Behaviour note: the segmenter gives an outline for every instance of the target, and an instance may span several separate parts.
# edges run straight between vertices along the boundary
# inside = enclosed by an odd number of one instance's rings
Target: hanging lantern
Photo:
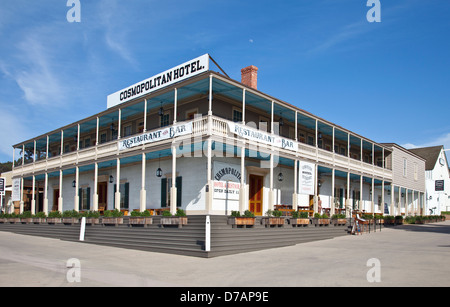
[[[160,168],[159,167],[156,171],[156,175],[158,178],[162,177],[162,169]]]

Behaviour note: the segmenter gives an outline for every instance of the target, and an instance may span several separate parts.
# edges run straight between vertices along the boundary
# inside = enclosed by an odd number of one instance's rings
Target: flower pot
[[[264,224],[266,228],[269,227],[274,226],[283,227],[283,226],[285,222],[285,218],[283,217],[264,217],[261,219],[261,223],[263,226]]]
[[[143,225],[145,228],[146,226],[152,224],[153,220],[151,217],[130,217],[129,220],[129,224],[130,226],[134,226]]]
[[[118,226],[119,224],[123,224],[123,217],[103,217],[102,221],[103,225],[113,225]]]
[[[290,220],[290,224],[294,227],[307,227],[310,223],[310,222],[309,218],[291,218]]]
[[[328,218],[313,218],[313,222],[317,228],[318,225],[319,227],[322,226],[329,226],[330,222],[330,219]]]
[[[60,224],[62,222],[62,218],[47,218],[47,223],[50,224]]]
[[[182,228],[182,225],[187,225],[188,219],[187,217],[181,217],[174,216],[170,217],[161,217],[160,224],[161,227],[168,226],[176,225],[179,227],[177,228]]]
[[[347,223],[347,219],[343,218],[339,218],[335,219],[332,219],[332,224],[335,226],[345,226]]]
[[[68,217],[63,217],[62,219],[62,223],[64,224],[68,224],[72,225],[78,223],[79,223],[79,219],[78,218]]]
[[[228,224],[230,225],[234,228],[241,226],[244,227],[253,227],[255,223],[255,218],[253,217],[229,217],[228,220]]]

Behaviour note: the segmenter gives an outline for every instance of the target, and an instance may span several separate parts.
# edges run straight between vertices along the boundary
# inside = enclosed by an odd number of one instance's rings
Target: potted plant
[[[62,216],[61,212],[57,211],[53,211],[48,213],[47,223],[52,224],[58,224],[62,222]]]
[[[100,213],[97,211],[86,211],[81,214],[81,217],[85,217],[86,219],[86,224],[91,224],[89,225],[98,224],[100,223]]]
[[[3,213],[0,212],[0,223],[6,223],[7,221],[7,214]]]
[[[79,219],[81,215],[80,213],[75,210],[67,210],[69,211],[64,211],[62,214],[62,223],[65,224],[69,224],[73,225],[74,224],[79,223]]]
[[[315,225],[316,226],[328,226],[330,223],[330,219],[327,214],[323,214],[315,213],[314,215],[313,222]]]
[[[113,225],[118,226],[119,224],[123,224],[123,212],[122,212],[117,209],[113,209],[115,210],[108,210],[104,211],[104,214],[102,220],[103,225]]]
[[[232,225],[233,228],[240,227],[238,226],[249,227],[253,227],[255,224],[255,218],[254,214],[250,211],[246,210],[242,216],[241,216],[239,211],[233,211],[232,210],[231,215],[228,219],[228,224]]]
[[[37,212],[32,218],[32,222],[35,224],[45,223],[46,221],[46,216],[45,212],[44,212],[40,211],[42,212]]]
[[[283,217],[282,216],[283,212],[278,210],[268,210],[266,213],[266,217],[263,217],[261,220],[261,224],[266,226],[264,227],[268,227],[275,226],[281,227],[283,226],[285,222],[285,218]]]
[[[21,223],[28,224],[28,223],[32,223],[32,215],[31,211],[25,211],[20,215],[20,219]]]
[[[394,225],[395,219],[394,220],[394,216],[391,215],[387,215],[383,217],[385,227],[387,225]]]
[[[153,219],[150,216],[150,212],[147,210],[146,210],[142,212],[138,211],[132,211],[130,215],[131,215],[129,219],[129,224],[130,226],[137,225],[142,225],[145,227],[147,227],[147,225],[152,224]]]
[[[297,227],[301,226],[306,227],[310,224],[310,220],[308,214],[308,212],[305,212],[293,211],[292,214],[290,221],[290,223],[293,227]]]
[[[163,211],[162,216],[160,222],[160,226],[164,228],[164,226],[177,225],[178,225],[178,228],[182,228],[182,225],[187,225],[188,219],[184,210],[182,209],[177,209],[176,215],[172,215],[169,211]]]
[[[342,226],[347,224],[346,214],[334,214],[331,218],[331,223],[335,226]]]
[[[403,216],[399,215],[397,217],[396,215],[394,219],[395,219],[394,225],[402,225],[403,223]]]

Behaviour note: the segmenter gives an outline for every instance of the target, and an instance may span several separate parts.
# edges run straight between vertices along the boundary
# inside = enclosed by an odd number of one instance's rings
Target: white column
[[[117,158],[116,177],[116,183],[115,202],[115,209],[120,210],[120,196],[121,198],[120,191],[120,158]]]
[[[117,139],[120,139],[121,137],[121,109],[119,109],[118,112],[118,134]]]
[[[31,208],[31,212],[33,215],[36,214],[36,209],[35,192],[35,177],[33,174],[32,179],[32,193]]]
[[[270,176],[269,181],[270,179],[269,185],[270,183],[269,195],[268,210],[273,210],[274,208],[274,200],[273,181],[273,177],[274,159],[273,148],[271,148],[270,161]]]
[[[239,209],[240,213],[244,213],[248,208],[248,201],[247,203],[246,198],[245,179],[244,181],[245,175],[245,143],[246,142],[242,141],[241,152],[241,166],[240,170],[241,170],[240,191],[239,199],[240,201],[240,207]]]
[[[319,213],[318,210],[318,199],[319,195],[318,186],[318,174],[319,176],[318,169],[318,164],[316,164],[315,167],[315,191],[313,207],[314,213]],[[316,126],[317,128],[317,125]],[[321,215],[321,212],[320,213]]]
[[[374,202],[375,187],[374,184],[374,177],[372,177],[372,182],[371,187],[372,191],[371,198],[371,212],[372,214],[375,213]]]
[[[145,153],[142,153],[142,173],[141,182],[140,201],[140,211],[142,212],[146,210],[146,195],[145,184],[146,166],[146,158]]]
[[[207,214],[211,213],[212,208],[213,192],[213,188],[211,179],[212,175],[212,142],[211,138],[208,138],[207,143],[207,170],[206,183],[208,187],[208,191],[206,194],[206,205],[205,209]]]
[[[330,217],[335,214],[335,170],[333,167],[332,172],[332,179],[331,196],[331,202]]]
[[[362,207],[363,199],[363,177],[364,176],[360,175],[360,198],[358,207],[358,211],[361,211]]]
[[[74,205],[74,209],[75,211],[79,211],[80,207],[79,209],[79,168],[80,167],[76,166],[75,181],[75,190]]]
[[[391,184],[391,192],[390,199],[391,197],[390,211],[390,215],[395,215],[395,188],[392,182]]]
[[[381,202],[381,206],[380,210],[381,214],[384,214],[385,197],[385,182],[386,181],[382,180],[382,185]]]
[[[147,128],[146,130],[147,124],[147,99],[145,99],[144,104],[144,125],[143,132],[146,132]]]
[[[210,75],[209,86],[209,104],[208,115],[212,115],[212,97],[213,93],[212,88],[212,75]]]
[[[246,95],[246,90],[244,87],[243,91],[242,104],[242,124],[245,124],[245,109],[246,103],[245,99]]]
[[[347,217],[351,217],[352,215],[352,208],[350,206],[350,172],[347,172],[347,186],[346,201],[346,214],[349,213],[347,216]]]
[[[174,114],[173,119],[174,117],[173,124],[175,125],[177,121],[177,88],[175,88],[174,91]]]
[[[21,181],[21,198],[19,208],[19,213],[23,213],[24,207],[23,195],[24,187],[24,180],[22,176]],[[24,156],[24,151],[22,152],[23,154]]]
[[[58,207],[58,211],[62,213],[63,211],[63,199],[62,194],[63,186],[62,188],[63,180],[63,172],[64,171],[60,170],[59,183],[59,190]]]
[[[94,164],[94,180],[93,205],[93,211],[98,211],[98,164],[96,161]]]
[[[297,191],[298,185],[298,161],[296,158],[294,161],[294,190],[292,202],[292,206],[293,210],[297,211],[298,205],[298,189]]]
[[[48,173],[45,173],[44,186],[44,196],[43,211],[47,216],[48,214]]]
[[[171,193],[170,208],[170,213],[175,214],[177,210],[177,196],[176,177],[176,146],[172,145],[172,176],[171,181],[172,179],[172,185],[170,193]]]

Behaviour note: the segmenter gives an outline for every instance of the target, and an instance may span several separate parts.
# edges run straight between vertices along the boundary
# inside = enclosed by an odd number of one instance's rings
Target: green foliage
[[[332,219],[342,219],[346,218],[346,215],[344,214],[334,214],[332,217]]]
[[[62,213],[62,217],[67,218],[79,218],[81,215],[78,211],[74,210],[67,210]]]
[[[186,215],[185,211],[182,209],[177,209],[177,211],[175,215],[176,216],[181,217],[185,217]]]
[[[278,210],[271,210],[269,209],[266,213],[267,216],[270,217],[281,217],[283,214],[283,212]]]
[[[130,215],[134,217],[145,217],[150,216],[150,212],[147,210],[142,211],[144,212],[136,211],[132,211]]]
[[[31,218],[32,216],[32,215],[31,211],[25,211],[19,216],[22,218]]]
[[[166,210],[162,211],[162,216],[167,217],[168,217],[172,216],[171,212],[169,210]]]
[[[33,216],[36,218],[46,218],[46,216],[45,212],[41,212],[43,211],[37,213]]]
[[[61,218],[62,216],[61,212],[57,211],[51,211],[53,212],[49,212],[48,217],[51,218]]]
[[[316,213],[314,214],[314,218],[326,219],[330,217],[325,213],[323,214]]]
[[[238,211],[231,211],[231,216],[234,217],[240,217],[240,212]]]
[[[108,210],[104,211],[104,217],[113,217],[118,218],[116,217],[121,217],[123,216],[123,212],[122,212],[117,209],[113,209],[115,210]]]
[[[254,217],[253,211],[252,213],[250,210],[247,210],[245,211],[243,216],[246,217]]]

